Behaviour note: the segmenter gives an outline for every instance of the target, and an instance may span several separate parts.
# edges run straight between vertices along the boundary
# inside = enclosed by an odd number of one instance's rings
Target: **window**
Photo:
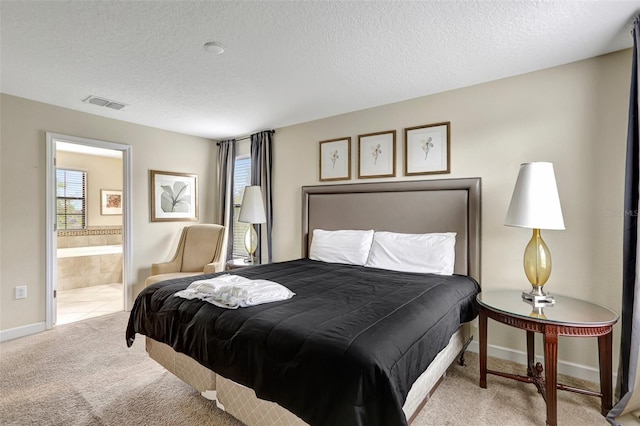
[[[57,226],[57,230],[86,229],[86,185],[87,173],[83,171],[62,169],[56,169],[56,182]]]
[[[251,185],[251,157],[236,157],[234,164],[234,185],[233,200],[234,204],[233,225],[233,258],[244,257],[248,257],[248,253],[245,248],[244,243],[244,235],[249,226],[247,223],[238,222],[242,199],[245,186]]]

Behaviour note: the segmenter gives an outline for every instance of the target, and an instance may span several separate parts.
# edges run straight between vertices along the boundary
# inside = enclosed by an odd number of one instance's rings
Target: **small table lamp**
[[[238,220],[237,221],[250,224],[245,234],[244,241],[245,247],[250,257],[249,262],[254,264],[254,254],[257,248],[258,238],[254,224],[266,223],[266,218],[260,186],[246,186],[244,189],[243,198]]]
[[[504,225],[529,228],[533,229],[533,235],[524,252],[524,271],[532,286],[531,293],[523,292],[523,299],[536,302],[545,301],[553,302],[553,298],[544,294],[543,287],[550,275],[552,266],[550,251],[541,236],[540,229],[565,230],[561,207],[552,163],[546,162],[533,162],[521,164],[519,172],[507,214]]]

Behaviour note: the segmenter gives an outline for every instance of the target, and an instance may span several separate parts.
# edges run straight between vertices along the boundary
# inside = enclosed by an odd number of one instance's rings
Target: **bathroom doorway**
[[[130,220],[127,197],[130,192],[130,147],[107,142],[47,133],[47,157],[51,166],[47,174],[47,302],[47,328],[128,309],[131,292],[127,283],[127,270],[130,241],[128,233]]]

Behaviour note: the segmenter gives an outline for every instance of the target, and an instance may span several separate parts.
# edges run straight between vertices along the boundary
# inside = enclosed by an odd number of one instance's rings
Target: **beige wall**
[[[212,222],[214,215],[215,144],[209,140],[105,118],[2,94],[0,117],[1,126],[0,217],[0,331],[45,322],[45,215],[46,131],[50,132],[129,145],[132,147],[132,207],[133,271],[134,296],[140,291],[152,262],[168,260],[173,253],[180,231],[189,222],[149,222],[149,169],[193,173],[199,176],[200,223]],[[14,286],[27,285],[28,299],[14,300]]]
[[[353,142],[352,153],[357,153],[357,135],[379,131],[397,130],[397,177],[383,180],[482,177],[482,285],[485,290],[508,288],[527,290],[529,285],[522,268],[522,254],[530,236],[531,230],[503,226],[504,220],[520,163],[532,161],[549,161],[554,162],[566,227],[565,231],[542,231],[552,253],[554,269],[546,288],[553,293],[583,298],[620,310],[621,284],[623,181],[631,53],[627,50],[605,56],[542,71],[293,126],[277,129],[274,144],[274,260],[296,259],[300,254],[300,225],[301,185],[318,185],[318,141],[350,136]],[[451,121],[451,174],[403,178],[404,127]],[[597,339],[560,339],[559,359],[593,367],[597,367]],[[521,351],[526,350],[524,334],[490,322],[489,331],[490,344]],[[614,360],[618,359],[619,332],[615,329]],[[352,176],[357,176],[356,159],[352,157]],[[374,181],[374,179],[352,179],[343,183]]]
[[[102,156],[90,155],[61,151],[57,151],[56,158],[58,168],[65,168],[87,171],[87,227],[112,226],[117,226],[123,223],[123,215],[101,215],[101,189],[114,190],[123,190],[123,162],[121,158],[114,158]]]

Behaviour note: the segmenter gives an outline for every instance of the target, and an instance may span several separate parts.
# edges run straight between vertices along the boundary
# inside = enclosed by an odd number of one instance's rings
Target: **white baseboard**
[[[46,330],[46,323],[44,322],[28,325],[6,330],[0,330],[0,342],[11,340],[16,338],[23,337],[33,334],[41,332]]]
[[[581,379],[590,381],[599,384],[600,380],[599,375],[599,369],[566,361],[558,360],[558,373]],[[527,366],[527,357],[526,352],[519,351],[494,345],[488,345],[487,350],[488,355],[497,358],[518,363]],[[479,344],[477,340],[473,340],[468,348],[469,351],[479,353]],[[614,370],[612,381],[614,387],[617,382],[617,375]]]

